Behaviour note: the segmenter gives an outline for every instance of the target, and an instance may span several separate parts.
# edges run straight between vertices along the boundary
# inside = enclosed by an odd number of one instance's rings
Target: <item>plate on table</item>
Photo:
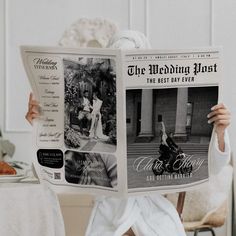
[[[17,174],[15,175],[0,175],[0,183],[14,183],[18,182],[23,179],[27,177],[26,175],[22,174]]]

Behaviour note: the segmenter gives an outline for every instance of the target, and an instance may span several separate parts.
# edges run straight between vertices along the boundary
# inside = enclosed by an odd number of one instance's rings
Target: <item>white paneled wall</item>
[[[234,55],[236,51],[236,34],[235,30],[236,20],[236,2],[232,0],[176,0],[88,0],[84,1],[80,0],[0,0],[0,107],[0,127],[4,127],[4,135],[10,139],[16,144],[16,152],[15,159],[30,162],[32,153],[30,127],[23,118],[27,108],[27,102],[30,89],[21,63],[18,46],[22,44],[56,45],[66,27],[81,17],[105,17],[117,23],[121,29],[132,29],[144,32],[149,38],[153,47],[162,49],[167,48],[183,48],[213,45],[223,45],[225,53],[225,77],[223,83],[222,98],[232,112],[233,120],[230,131],[232,144],[236,137],[236,126],[234,121],[236,117],[236,95],[235,88],[236,84],[235,59]],[[74,236],[78,232],[85,229],[85,223],[89,216],[92,200],[85,198],[67,197],[61,196],[61,203],[69,236]],[[225,226],[218,230],[217,236],[230,236]],[[75,219],[69,220],[70,216],[78,217],[78,225]],[[236,153],[236,148],[233,144],[233,153]]]
[[[90,0],[84,1],[72,0],[68,1],[62,0],[43,0],[39,1],[31,0],[23,0],[19,1],[15,0],[7,0],[5,5],[6,11],[6,68],[6,74],[7,78],[6,83],[6,102],[8,106],[6,108],[6,131],[28,131],[28,127],[25,122],[24,115],[26,106],[24,106],[29,92],[29,87],[21,61],[19,51],[19,46],[23,44],[38,45],[56,45],[61,37],[63,31],[80,17],[97,17],[102,16],[106,18],[111,19],[119,24],[123,28],[128,28],[129,20],[129,1],[118,1],[102,0],[98,1]],[[20,105],[15,106],[16,102]]]
[[[147,19],[148,27],[147,33],[154,48],[184,48],[200,46],[207,46],[210,44],[211,30],[210,31],[211,23],[211,6],[209,0],[181,0],[177,1],[167,0],[150,0],[148,6],[148,12]]]

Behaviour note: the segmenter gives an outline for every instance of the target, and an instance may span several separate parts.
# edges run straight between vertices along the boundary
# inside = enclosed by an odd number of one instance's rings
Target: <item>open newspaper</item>
[[[207,117],[211,107],[218,102],[219,83],[222,75],[221,51],[216,48],[162,51],[158,50],[135,50],[85,49],[73,49],[57,47],[42,47],[22,46],[21,49],[24,66],[35,97],[40,103],[40,118],[35,121],[33,138],[35,154],[34,162],[40,178],[47,181],[59,191],[85,193],[119,195],[147,193],[157,191],[162,193],[187,190],[203,184],[208,180],[210,164],[208,156],[212,130],[212,125],[208,124]]]

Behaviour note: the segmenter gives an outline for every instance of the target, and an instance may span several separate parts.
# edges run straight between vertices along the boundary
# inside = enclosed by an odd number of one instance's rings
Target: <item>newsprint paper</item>
[[[73,49],[57,47],[48,47],[22,46],[21,50],[24,66],[32,88],[33,94],[40,104],[40,118],[35,121],[33,138],[35,154],[34,163],[41,179],[47,181],[58,191],[112,195],[146,194],[154,191],[163,193],[189,190],[206,182],[209,176],[208,150],[211,142],[212,125],[208,124],[207,117],[211,107],[218,102],[219,85],[222,75],[222,66],[220,50],[216,48],[162,51],[158,50],[137,50],[127,51],[104,49]]]

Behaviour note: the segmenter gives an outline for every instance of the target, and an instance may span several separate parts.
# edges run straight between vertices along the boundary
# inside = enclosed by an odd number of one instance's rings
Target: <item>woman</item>
[[[217,155],[217,158],[213,159],[218,162],[213,164],[214,168],[212,172],[216,172],[228,161],[229,155],[229,145],[227,140],[225,141],[226,129],[230,123],[230,114],[226,107],[222,104],[219,104],[211,108],[211,111],[208,116],[208,122],[214,124],[215,128],[213,132],[215,132],[216,136],[214,148],[212,151],[212,155]],[[124,217],[123,213],[125,210],[128,201],[134,202],[136,198],[129,198],[129,200],[125,199],[122,200],[109,198],[105,198],[103,199],[99,199],[95,207],[94,212],[99,212],[99,214],[104,214],[110,207],[114,209],[115,205],[120,207],[115,208],[116,213],[113,215],[117,215],[121,214]],[[32,125],[32,121],[40,115],[38,111],[39,106],[38,102],[33,99],[33,95],[30,94],[29,103],[29,107],[27,115],[26,113],[26,118]],[[135,226],[133,221],[132,230],[131,228],[123,235],[134,235],[133,231],[137,232],[137,235],[142,235],[140,233],[142,229],[136,225]],[[151,204],[158,199],[163,202],[163,206],[167,204],[167,201],[160,196],[151,195],[149,200]],[[178,222],[178,216],[176,212],[175,217]],[[98,221],[98,217],[95,217],[95,213],[91,215],[97,219]],[[94,228],[90,224],[91,232]],[[175,209],[171,209],[173,215]],[[164,211],[164,209],[160,209],[160,212]],[[104,225],[104,221],[99,221]],[[179,220],[179,225],[181,228],[181,223]],[[143,200],[141,196],[139,200]],[[117,224],[117,229],[119,226]],[[122,228],[121,233],[122,235]],[[132,211],[132,209],[129,210]]]
[[[119,236],[123,235],[130,236],[134,235],[151,236],[184,236],[185,234],[183,227],[176,210],[170,202],[162,196],[158,194],[154,194],[147,196],[131,197],[122,199],[118,199],[110,197],[103,197],[97,198],[87,229],[86,236],[97,236],[101,235],[112,236]],[[216,173],[229,161],[229,143],[226,130],[230,123],[230,114],[224,104],[218,104],[212,108],[208,116],[208,123],[214,124],[213,145],[210,152],[213,167],[211,173]],[[142,33],[130,31],[123,31],[115,36],[109,45],[114,48],[146,48],[150,47],[148,41]],[[26,118],[31,124],[33,119],[39,117],[38,106],[38,102],[34,100],[31,93],[29,101],[29,109]]]
[[[93,103],[91,107],[92,108],[91,117],[92,117],[91,126],[89,132],[89,137],[91,138],[107,140],[108,138],[109,137],[103,134],[102,122],[102,118],[100,110],[101,110],[102,105],[103,101],[100,99],[98,97],[99,92],[98,91],[94,91],[93,94]]]

